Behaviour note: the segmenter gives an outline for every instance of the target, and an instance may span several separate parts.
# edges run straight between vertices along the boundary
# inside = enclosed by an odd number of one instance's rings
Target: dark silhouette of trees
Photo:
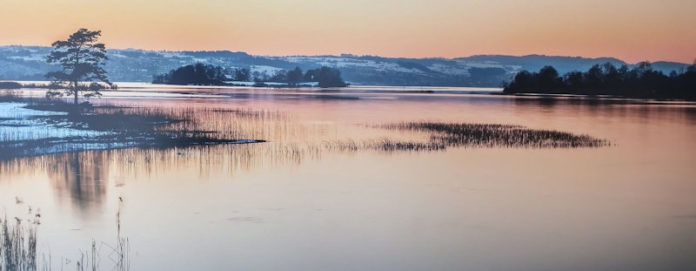
[[[617,68],[612,64],[595,65],[585,72],[570,72],[561,77],[552,66],[543,67],[539,72],[532,73],[527,71],[518,72],[511,83],[504,83],[504,93],[535,93],[558,94],[605,95],[638,98],[679,99],[696,100],[696,63],[680,73],[673,72],[668,75],[652,68],[650,62],[641,62],[631,69],[626,65]]]
[[[323,88],[330,87],[343,87],[348,86],[341,77],[340,71],[338,69],[327,67],[323,67],[316,69],[308,70],[304,75],[300,67],[296,67],[295,69],[288,71],[283,70],[279,71],[269,78],[267,80],[274,82],[282,82],[287,83],[290,87],[297,86],[303,82],[317,82],[319,87]]]
[[[252,77],[254,82],[262,82],[266,80],[266,75],[265,73],[263,74],[258,71],[254,71],[253,73],[252,71]]]
[[[77,104],[79,92],[87,92],[83,97],[88,97],[101,95],[98,82],[103,82],[110,86],[113,84],[108,80],[104,66],[107,59],[105,44],[96,42],[101,35],[101,30],[92,31],[82,28],[70,35],[67,40],[61,40],[57,41],[52,44],[53,49],[46,61],[51,64],[56,63],[62,67],[62,70],[50,72],[44,75],[55,83],[65,87],[65,92],[55,91],[46,92],[48,96],[60,96],[64,94],[74,97],[74,103]],[[90,82],[92,86],[82,84],[80,82]]]
[[[317,82],[320,87],[344,87],[348,85],[342,80],[339,69],[326,67],[310,70],[304,73],[301,68],[297,67],[291,71],[281,70],[269,77],[266,73],[252,72],[248,69],[227,70],[228,75],[234,72],[234,79],[237,81],[248,81],[253,78],[256,86],[266,86],[266,82],[286,83],[287,86],[294,87],[299,85],[304,82]],[[221,67],[196,63],[198,64],[184,66],[173,70],[167,73],[159,75],[153,77],[153,83],[168,84],[191,85],[226,85],[228,80],[225,70]],[[228,83],[233,85],[233,81]]]
[[[303,80],[304,76],[303,72],[300,67],[296,67],[295,69],[288,72],[287,73],[287,81],[290,86],[297,86]]]
[[[197,64],[184,66],[170,71],[169,73],[158,75],[153,78],[153,83],[187,85],[223,85],[226,78],[223,70],[220,66],[207,65],[200,63],[195,63]]]
[[[307,71],[303,79],[308,82],[318,82],[319,87],[323,88],[330,87],[343,87],[348,86],[341,77],[340,71],[338,69],[327,67],[323,67]]]
[[[239,69],[235,70],[235,75],[234,77],[236,81],[250,81],[251,78],[251,74],[250,69],[246,68],[242,68],[244,69]]]
[[[287,82],[288,80],[287,71],[285,70],[278,70],[274,75],[269,78],[270,81],[275,82]]]
[[[539,88],[544,89],[554,89],[560,86],[562,82],[556,69],[550,66],[546,66],[539,70],[538,77],[538,82]]]

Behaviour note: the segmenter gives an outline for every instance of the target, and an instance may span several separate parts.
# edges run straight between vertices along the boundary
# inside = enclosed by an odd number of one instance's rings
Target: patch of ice
[[[26,108],[27,104],[23,103],[11,102],[0,102],[0,118],[23,119],[28,117],[37,116],[46,116],[63,115],[68,114],[64,112],[46,111],[35,110]]]
[[[105,132],[70,128],[73,124],[64,122],[56,124],[48,123],[40,119],[32,119],[29,117],[46,116],[67,115],[63,112],[43,111],[24,108],[25,103],[0,103],[0,118],[5,120],[0,121],[0,141],[4,142],[30,140],[37,140],[51,138],[80,137],[94,137],[113,134],[109,132]]]

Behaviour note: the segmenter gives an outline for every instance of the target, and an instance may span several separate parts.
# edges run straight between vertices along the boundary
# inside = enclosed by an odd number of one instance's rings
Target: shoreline
[[[238,139],[219,137],[214,132],[191,129],[176,130],[167,128],[168,125],[187,122],[191,120],[176,118],[162,113],[136,109],[129,112],[124,112],[125,107],[109,106],[95,106],[85,103],[76,106],[58,101],[52,101],[40,98],[24,98],[9,96],[0,97],[0,148],[4,150],[0,155],[0,160],[11,160],[17,158],[81,151],[135,148],[171,148],[209,145],[263,143],[267,140],[255,139]]]
[[[641,97],[630,97],[611,95],[605,95],[574,93],[519,92],[515,93],[505,93],[503,88],[497,87],[436,86],[402,86],[380,85],[350,85],[346,87],[323,88],[304,86],[256,86],[234,85],[188,85],[166,84],[155,84],[147,82],[114,82],[119,88],[101,90],[102,93],[126,92],[149,89],[165,90],[170,89],[172,91],[162,91],[166,93],[198,95],[219,95],[220,93],[202,93],[174,91],[184,89],[191,90],[202,89],[200,90],[252,89],[280,91],[285,90],[289,93],[296,92],[328,93],[335,92],[343,92],[347,94],[387,93],[392,94],[419,94],[426,95],[430,94],[439,95],[447,94],[478,95],[486,95],[510,97],[530,97],[544,99],[552,99],[557,98],[562,99],[573,98],[587,100],[616,101],[629,102],[640,104],[662,104],[667,103],[671,104],[680,103],[686,105],[696,105],[696,100]],[[46,81],[11,81],[13,82],[22,83],[25,87],[14,89],[0,89],[0,91],[13,92],[48,90]]]
[[[625,103],[646,104],[653,104],[657,105],[661,104],[684,105],[696,105],[696,100],[680,99],[647,98],[631,97],[608,95],[577,94],[553,93],[534,93],[530,92],[522,93],[502,93],[490,93],[489,95],[516,97],[524,97],[544,99],[550,100],[557,99],[578,99],[594,101],[621,101]]]
[[[0,156],[0,161],[18,158],[70,152],[134,148],[149,149],[164,149],[211,145],[253,144],[267,142],[266,138],[261,139],[247,138],[260,136],[247,133],[244,129],[238,130],[203,129],[194,119],[197,113],[192,111],[167,111],[160,108],[117,106],[106,103],[97,106],[87,103],[76,105],[43,98],[25,98],[9,96],[0,96],[0,146],[4,151]],[[358,142],[352,141],[339,141],[317,146],[321,148],[345,150],[369,149],[389,152],[396,151],[434,151],[457,147],[486,148],[574,148],[611,146],[609,141],[585,135],[552,130],[530,129],[520,125],[481,124],[458,122],[434,122],[411,121],[400,123],[384,123],[371,128],[383,129],[397,133],[425,133],[429,135],[425,141],[402,140],[386,137]]]

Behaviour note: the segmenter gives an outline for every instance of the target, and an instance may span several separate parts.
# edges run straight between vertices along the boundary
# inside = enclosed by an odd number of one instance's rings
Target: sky
[[[164,50],[221,50],[242,51],[258,55],[312,55],[349,53],[359,55],[375,55],[391,57],[459,57],[480,54],[499,54],[518,55],[537,54],[594,57],[616,57],[629,62],[665,60],[692,63],[696,58],[696,0],[664,0],[658,1],[636,0],[346,0],[101,0],[0,0],[0,45],[48,45],[57,39],[63,39],[81,27],[103,30],[102,41],[110,48],[130,48]]]

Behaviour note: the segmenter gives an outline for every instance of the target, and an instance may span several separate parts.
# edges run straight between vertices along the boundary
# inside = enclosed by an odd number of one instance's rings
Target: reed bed
[[[32,271],[37,270],[37,263],[36,259],[37,253],[37,227],[40,223],[39,219],[41,215],[38,213],[34,214],[30,208],[27,220],[16,217],[8,219],[6,216],[0,220],[0,270],[13,271]]]
[[[428,144],[433,146],[492,147],[525,148],[596,148],[610,145],[609,141],[592,137],[588,135],[577,135],[566,132],[550,130],[537,130],[515,125],[491,124],[451,123],[425,122],[403,122],[405,123],[387,124],[378,127],[393,130],[428,132],[432,133]],[[387,149],[403,149],[410,150],[419,147],[406,144],[396,145],[388,144]]]
[[[40,224],[40,213],[34,212],[30,206],[29,211],[26,219],[14,218],[6,218],[0,219],[0,271],[20,271],[53,270],[54,266],[50,255],[43,254],[41,263],[37,261],[38,256],[37,247],[38,240],[37,236],[38,228]],[[75,261],[68,261],[60,260],[58,269],[63,271],[65,267],[71,268],[73,262],[75,270],[81,271],[90,270],[94,271],[101,270],[111,270],[126,271],[131,269],[130,246],[128,238],[121,235],[121,213],[122,205],[119,205],[116,221],[117,227],[116,243],[112,245],[105,242],[99,243],[93,240],[87,250],[81,252]],[[102,256],[106,256],[108,260],[106,267],[102,267]]]
[[[210,129],[209,123],[200,118],[218,113],[213,111],[203,112],[186,109],[142,108],[137,107],[93,106],[89,104],[73,105],[62,102],[43,99],[20,98],[5,96],[4,101],[16,102],[12,106],[21,106],[27,116],[20,115],[13,118],[5,119],[0,122],[0,147],[4,150],[0,155],[1,159],[83,150],[141,147],[167,148],[200,145],[223,144],[240,144],[264,142],[263,140],[242,137],[253,133],[238,132],[244,127],[227,126],[223,129]],[[219,114],[233,114],[237,117],[257,119],[262,118],[278,118],[277,114],[240,110],[232,112],[223,112]]]
[[[10,97],[9,100],[19,100],[27,104],[27,108],[61,114],[37,115],[21,121],[0,121],[0,147],[7,151],[0,153],[0,160],[53,153],[77,151],[132,148],[172,149],[200,146],[275,142],[265,148],[269,154],[296,160],[305,153],[310,157],[328,151],[352,152],[362,150],[387,152],[404,151],[438,151],[453,147],[551,148],[580,148],[609,146],[608,141],[585,135],[579,135],[560,131],[532,129],[515,125],[426,122],[407,122],[376,125],[330,125],[299,121],[285,113],[273,110],[226,107],[226,105],[195,105],[183,107],[176,103],[160,105],[144,103],[139,106],[92,105],[84,104],[78,106],[77,113],[74,105],[49,100],[32,98]],[[26,120],[33,127],[21,127]]]

